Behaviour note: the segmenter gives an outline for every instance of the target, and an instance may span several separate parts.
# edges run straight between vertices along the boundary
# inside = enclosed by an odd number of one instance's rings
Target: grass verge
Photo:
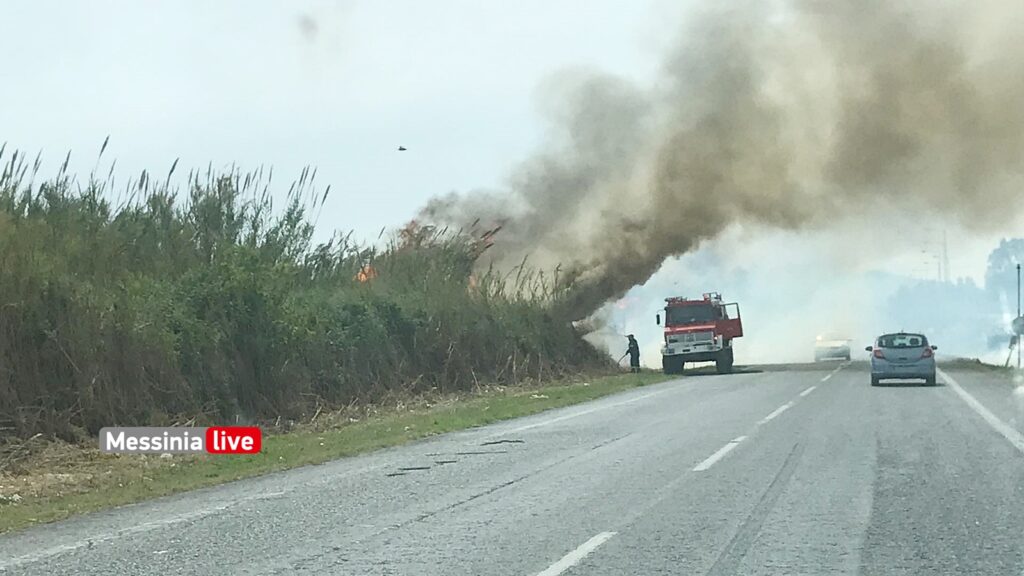
[[[1016,369],[1013,366],[1009,367],[987,363],[975,358],[956,358],[939,360],[937,364],[940,369],[954,369],[968,371],[972,371],[994,373],[998,373],[1012,375]]]
[[[555,385],[490,389],[470,396],[427,399],[364,411],[365,417],[354,418],[350,411],[328,415],[315,424],[303,426],[289,432],[265,436],[262,453],[248,456],[191,456],[171,458],[105,455],[92,447],[51,444],[23,464],[17,474],[0,472],[0,533],[89,512],[301,466],[310,465],[404,443],[439,434],[474,427],[586,401],[669,379],[656,371],[637,374],[619,374]]]

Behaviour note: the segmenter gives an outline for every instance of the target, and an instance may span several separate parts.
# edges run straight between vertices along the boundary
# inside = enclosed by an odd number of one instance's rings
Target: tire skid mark
[[[764,522],[784,490],[792,476],[805,448],[798,442],[789,453],[780,469],[753,509],[706,574],[706,576],[720,576],[738,574],[737,570],[741,561],[748,551],[759,533]]]

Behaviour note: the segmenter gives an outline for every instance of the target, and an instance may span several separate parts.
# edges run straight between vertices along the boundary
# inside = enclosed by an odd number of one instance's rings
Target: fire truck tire
[[[683,359],[679,358],[674,358],[670,356],[662,356],[662,371],[668,374],[683,374]]]
[[[668,356],[663,356],[663,373],[667,375],[675,374],[679,374],[683,372],[684,363],[681,358],[679,358]]]
[[[722,351],[716,360],[716,371],[720,374],[732,373],[733,363],[733,353],[731,348]]]

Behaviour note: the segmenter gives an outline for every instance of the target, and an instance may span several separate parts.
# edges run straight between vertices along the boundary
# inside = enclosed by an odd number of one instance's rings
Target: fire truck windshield
[[[686,306],[676,306],[666,308],[666,326],[712,322],[719,318],[718,308],[708,305],[690,305]]]

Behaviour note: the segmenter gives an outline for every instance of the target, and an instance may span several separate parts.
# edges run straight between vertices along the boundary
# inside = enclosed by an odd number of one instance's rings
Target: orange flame
[[[363,283],[370,281],[378,276],[376,269],[372,266],[368,264],[363,267],[356,275],[355,278],[358,282]]]

